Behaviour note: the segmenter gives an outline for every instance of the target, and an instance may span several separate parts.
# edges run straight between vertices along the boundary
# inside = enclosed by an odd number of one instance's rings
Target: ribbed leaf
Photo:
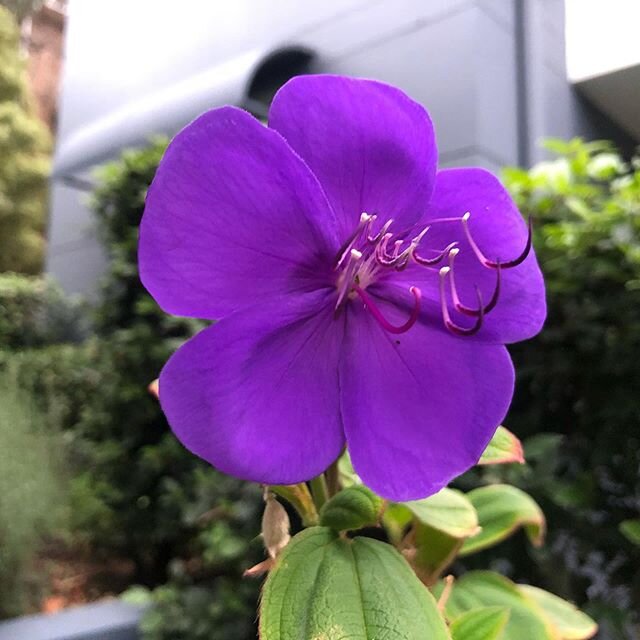
[[[503,426],[499,426],[487,447],[481,457],[478,463],[480,465],[490,465],[510,463],[524,463],[523,447],[519,439],[512,433]]]
[[[297,535],[280,555],[264,586],[260,610],[260,639],[265,640],[400,640],[450,640],[449,633],[432,596],[416,577],[400,554],[388,544],[367,538],[343,539],[327,527],[312,527]]]
[[[524,527],[528,537],[536,547],[543,543],[546,527],[544,515],[535,501],[528,495],[519,489],[509,485],[491,485],[473,490],[466,495],[477,511],[479,522],[481,529],[476,535],[466,540],[461,550],[461,555],[467,555],[495,545],[508,537],[520,527]]]
[[[466,538],[478,533],[478,518],[475,508],[467,497],[461,492],[446,488],[429,497],[421,500],[401,503],[412,512],[416,519],[424,524],[455,538]]]
[[[502,640],[504,636],[504,631],[509,618],[509,610],[503,607],[484,607],[469,611],[456,618],[452,623],[450,629],[453,640]]]
[[[454,583],[451,593],[447,601],[445,611],[448,618],[454,621],[463,614],[483,607],[500,607],[509,610],[509,618],[504,630],[503,640],[559,640],[559,636],[542,610],[534,601],[523,594],[513,582],[495,573],[482,571],[467,573]],[[437,594],[442,591],[442,586],[438,584],[438,588],[434,590]]]
[[[542,609],[558,632],[562,640],[587,640],[595,635],[598,629],[597,625],[593,620],[570,603],[547,591],[528,585],[518,585],[520,591],[537,603]]]

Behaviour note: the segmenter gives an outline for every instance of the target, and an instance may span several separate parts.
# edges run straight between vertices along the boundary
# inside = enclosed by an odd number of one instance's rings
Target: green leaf
[[[414,517],[411,511],[403,505],[395,503],[390,503],[384,511],[382,520],[388,535],[393,544],[400,545],[408,526],[413,520]]]
[[[544,539],[546,528],[545,518],[540,508],[532,498],[518,488],[508,485],[497,484],[478,488],[468,493],[468,498],[477,511],[481,531],[472,537],[466,540],[461,550],[461,555],[468,555],[495,545],[508,537],[520,527],[524,527],[528,537],[535,546],[541,545]]]
[[[416,577],[400,554],[388,544],[367,538],[343,539],[330,529],[323,527],[312,527],[298,534],[283,551],[265,583],[261,599],[259,628],[261,640],[407,640],[450,640],[449,633],[432,596]]]
[[[454,560],[465,539],[479,531],[477,514],[473,506],[462,492],[446,488],[436,494],[425,499],[395,505],[396,509],[413,514],[415,521],[414,527],[406,541],[407,555],[420,579],[427,585],[434,583],[447,566]],[[396,521],[400,517],[396,513]]]
[[[453,640],[502,640],[505,628],[509,619],[509,609],[502,607],[481,607],[483,608],[474,609],[463,614],[454,620],[450,628]]]
[[[407,508],[411,511],[417,520],[426,525],[455,538],[466,538],[478,533],[478,516],[474,507],[468,498],[461,492],[446,488],[434,495],[424,499],[402,503]]]
[[[491,607],[499,607],[509,610],[509,618],[504,629],[503,640],[558,640],[557,634],[542,610],[535,602],[523,594],[513,582],[495,573],[482,571],[474,571],[466,574],[454,583],[451,593],[446,603],[445,610],[447,617],[455,622],[463,614],[480,608]],[[442,586],[438,584],[437,593],[442,591]]]
[[[383,501],[364,485],[350,487],[341,491],[323,505],[320,514],[320,524],[339,531],[358,529],[370,525],[378,524],[381,514]]]
[[[631,519],[623,521],[619,525],[619,531],[631,542],[636,545],[640,546],[640,519]]]
[[[421,523],[417,522],[405,543],[409,545],[405,552],[420,580],[427,585],[434,584],[446,568],[456,557],[463,543],[464,538],[456,538]]]
[[[499,426],[487,447],[481,457],[478,463],[480,465],[490,465],[510,463],[524,463],[523,447],[519,439],[512,433],[503,426]]]
[[[570,603],[547,591],[528,585],[518,585],[519,589],[542,609],[557,631],[562,640],[587,640],[595,635],[598,629],[597,625],[593,620]]]

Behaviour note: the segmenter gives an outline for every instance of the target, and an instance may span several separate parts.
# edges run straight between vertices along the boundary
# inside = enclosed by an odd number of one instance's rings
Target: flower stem
[[[320,510],[322,506],[326,503],[329,498],[328,488],[324,474],[320,474],[314,478],[309,482],[314,502],[317,509]]]
[[[269,485],[270,490],[290,503],[300,516],[303,524],[306,527],[317,525],[319,520],[318,513],[316,506],[307,486],[304,482],[294,485]]]
[[[340,489],[338,463],[339,457],[329,467],[326,471],[326,478],[329,497],[333,497]]]

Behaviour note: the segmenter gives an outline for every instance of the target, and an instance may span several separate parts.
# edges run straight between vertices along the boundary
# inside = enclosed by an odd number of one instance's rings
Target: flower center
[[[485,257],[470,233],[469,226],[470,212],[460,217],[433,219],[412,238],[408,232],[390,233],[393,222],[390,218],[374,233],[377,216],[363,212],[354,232],[343,246],[336,258],[335,269],[338,273],[336,284],[338,294],[336,312],[350,300],[360,299],[383,328],[390,333],[402,333],[409,330],[419,318],[422,293],[418,287],[412,286],[408,289],[413,297],[413,308],[407,321],[399,326],[391,324],[383,315],[366,289],[383,276],[398,271],[404,271],[411,263],[438,272],[440,304],[443,323],[450,332],[463,336],[477,334],[483,323],[485,315],[496,307],[500,293],[502,270],[515,267],[522,263],[530,252],[532,244],[532,227],[529,219],[527,243],[523,251],[517,258],[509,261],[491,260]],[[496,282],[493,294],[485,306],[479,288],[474,284],[478,306],[470,307],[462,302],[456,285],[454,264],[460,249],[457,242],[453,242],[442,249],[428,249],[421,246],[430,228],[435,225],[455,223],[462,226],[469,249],[482,266],[496,272]],[[460,325],[452,319],[452,312],[474,318],[474,323],[470,326]],[[436,267],[446,258],[447,266]],[[431,255],[425,256],[428,251]]]

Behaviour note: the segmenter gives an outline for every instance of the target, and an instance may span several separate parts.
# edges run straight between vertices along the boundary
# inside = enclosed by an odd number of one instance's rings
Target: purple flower
[[[377,82],[332,76],[309,76],[292,79],[275,95],[267,128],[241,109],[226,106],[204,114],[178,134],[169,146],[150,189],[140,232],[139,259],[142,282],[165,311],[179,315],[221,320],[179,348],[160,375],[160,403],[175,433],[187,448],[227,474],[266,484],[290,484],[310,479],[327,468],[347,445],[355,468],[367,485],[389,499],[406,500],[429,496],[476,462],[507,411],[513,392],[514,371],[504,344],[529,338],[539,332],[545,316],[544,285],[525,224],[510,197],[492,174],[477,168],[436,170],[437,153],[432,123],[425,109],[397,89]]]

